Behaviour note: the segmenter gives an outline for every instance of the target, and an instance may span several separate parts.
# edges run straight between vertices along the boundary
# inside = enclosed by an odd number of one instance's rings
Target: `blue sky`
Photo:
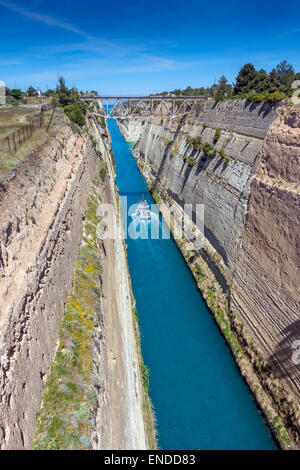
[[[299,52],[300,36],[300,1],[254,1],[249,2],[233,1],[160,0],[116,0],[112,1],[90,0],[81,1],[73,0],[33,0],[12,2],[0,0],[0,79],[6,81],[7,86],[24,88],[30,85],[43,89],[55,87],[58,73],[64,75],[69,86],[75,85],[84,91],[95,89],[102,93],[139,94],[155,92],[177,88],[209,86],[223,74],[232,82],[243,64],[250,61],[258,68],[269,70],[281,60],[286,59],[294,65],[296,71],[300,71],[300,56]]]

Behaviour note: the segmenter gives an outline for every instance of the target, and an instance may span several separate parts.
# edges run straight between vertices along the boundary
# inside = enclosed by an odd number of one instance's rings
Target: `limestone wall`
[[[240,314],[255,338],[260,345],[278,377],[282,379],[299,400],[300,394],[300,366],[292,360],[296,343],[300,338],[299,301],[300,295],[299,281],[300,277],[300,192],[299,177],[300,155],[300,114],[287,108],[279,116],[267,134],[262,150],[260,164],[252,184],[239,256],[233,280],[232,291],[232,305]]]
[[[168,119],[150,118],[144,126],[136,152],[150,167],[154,181],[159,181],[172,199],[183,207],[184,203],[201,203],[205,205],[205,236],[209,245],[221,255],[220,268],[225,276],[230,278],[234,269],[238,254],[240,240],[242,235],[249,191],[249,187],[254,165],[263,143],[262,139],[268,127],[275,117],[276,112],[265,105],[248,105],[245,101],[200,104],[196,113],[183,118]],[[217,150],[223,149],[229,157],[228,165],[218,154],[213,158],[206,158],[203,152],[196,152],[186,141],[187,137],[202,136],[202,143],[206,142],[213,143],[216,127],[222,129],[221,136],[215,146]],[[136,123],[136,119],[129,124],[120,123],[120,127],[125,136]],[[187,161],[191,157],[195,159],[194,165],[190,167]],[[249,135],[246,135],[247,125],[251,126]]]
[[[35,429],[36,414],[40,408],[44,381],[51,364],[66,295],[71,287],[73,265],[77,255],[80,242],[82,218],[86,208],[86,201],[90,183],[95,169],[96,154],[87,135],[81,136],[74,134],[70,127],[64,126],[51,139],[26,160],[10,178],[0,193],[0,388],[0,449],[18,449],[30,447]]]

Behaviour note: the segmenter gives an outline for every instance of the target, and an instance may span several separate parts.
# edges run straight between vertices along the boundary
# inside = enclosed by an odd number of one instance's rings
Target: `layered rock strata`
[[[43,384],[51,363],[66,295],[71,287],[72,267],[76,258],[80,242],[82,217],[85,211],[88,189],[96,166],[96,154],[87,135],[74,134],[70,127],[64,126],[21,165],[2,189],[0,196],[0,357],[1,364],[0,377],[0,445],[2,449],[17,449],[30,447],[35,427],[36,414],[40,407],[43,390]]]

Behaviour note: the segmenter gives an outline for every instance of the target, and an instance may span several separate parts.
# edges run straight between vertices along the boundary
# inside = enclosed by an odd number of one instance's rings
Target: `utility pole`
[[[48,133],[50,125],[52,121],[56,108],[57,103],[54,104],[54,105],[52,114],[49,122],[47,128],[46,132]]]

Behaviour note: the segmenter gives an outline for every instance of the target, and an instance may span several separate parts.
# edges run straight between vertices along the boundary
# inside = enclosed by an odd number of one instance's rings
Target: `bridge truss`
[[[145,118],[150,116],[163,117],[171,116],[173,117],[183,115],[191,112],[194,108],[195,104],[205,100],[206,98],[199,96],[192,97],[182,96],[173,97],[167,96],[128,97],[114,96],[84,96],[80,99],[84,101],[97,101],[99,106],[99,111],[98,115],[108,118],[115,118],[136,117]],[[109,102],[114,104],[110,105]]]

